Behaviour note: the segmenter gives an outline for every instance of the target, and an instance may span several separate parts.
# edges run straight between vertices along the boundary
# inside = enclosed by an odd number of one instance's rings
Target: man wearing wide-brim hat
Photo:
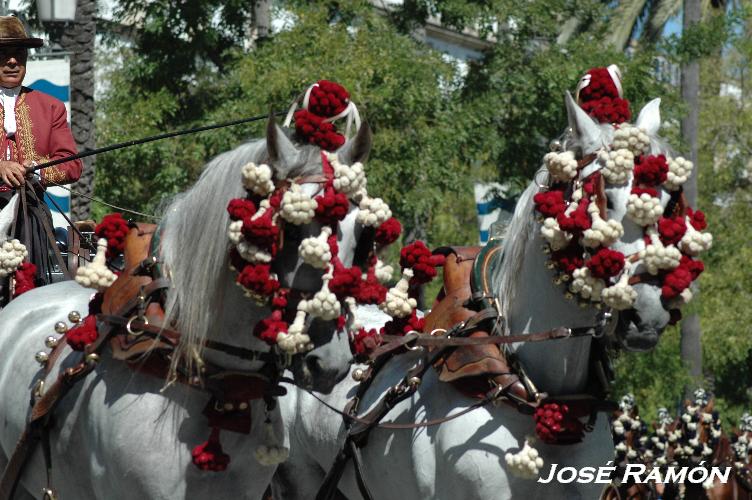
[[[44,225],[51,226],[51,215],[42,200],[42,190],[49,185],[70,183],[79,179],[82,169],[81,160],[72,161],[44,169],[39,174],[39,179],[33,179],[26,174],[26,167],[76,154],[76,146],[67,122],[66,108],[62,102],[45,93],[21,86],[26,73],[28,49],[42,46],[42,39],[29,37],[21,21],[13,16],[0,16],[0,125],[0,209],[6,206],[15,194],[23,190],[27,201],[27,211],[21,221],[21,209],[15,225],[15,233],[10,235],[24,243],[29,251],[29,260],[37,266],[37,284],[49,283],[51,267],[50,245]],[[27,188],[30,181],[34,181],[34,189]]]

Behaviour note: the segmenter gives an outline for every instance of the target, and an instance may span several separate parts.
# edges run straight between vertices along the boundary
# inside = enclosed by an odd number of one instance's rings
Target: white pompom
[[[572,274],[572,282],[570,286],[570,291],[581,296],[582,298],[597,302],[601,300],[601,294],[605,286],[605,282],[601,279],[593,277],[587,267],[580,267],[582,268],[575,269]]]
[[[564,182],[567,182],[573,179],[577,174],[577,169],[578,167],[574,152],[570,151],[566,151],[564,152],[553,152],[547,153],[544,157],[544,162],[551,176],[556,180]]]
[[[682,251],[691,256],[697,256],[702,252],[711,249],[713,238],[711,233],[697,231],[691,224],[689,217],[686,217],[686,231],[679,244]]]
[[[228,237],[232,244],[237,245],[244,238],[242,233],[243,221],[241,220],[237,220],[235,221],[231,221],[228,228]]]
[[[317,202],[310,196],[304,192],[298,184],[293,183],[290,189],[285,192],[281,202],[279,215],[284,219],[294,225],[301,225],[310,223],[314,219]]]
[[[627,263],[617,283],[604,289],[601,294],[602,299],[606,305],[616,310],[623,310],[630,309],[633,305],[637,297],[637,293],[635,289],[629,285],[629,264]]]
[[[638,156],[647,152],[650,145],[650,140],[645,130],[641,128],[628,124],[622,124],[619,128],[615,130],[613,140],[611,147],[612,150],[627,149],[632,152],[634,156]]]
[[[0,278],[3,278],[15,272],[18,268],[28,256],[28,252],[25,246],[17,239],[4,240],[0,246]]]
[[[309,237],[304,239],[299,246],[299,254],[302,260],[313,267],[319,269],[325,269],[331,261],[332,257],[331,250],[327,240],[331,236],[332,232],[331,227],[325,226],[321,229],[320,234],[316,237]]]
[[[676,268],[679,264],[681,260],[681,252],[673,245],[664,246],[660,240],[655,230],[651,228],[646,231],[650,238],[651,242],[648,246],[639,252],[638,256],[650,274],[656,275],[661,270],[670,270]]]
[[[639,195],[632,193],[628,196],[627,207],[627,216],[637,224],[643,226],[649,226],[656,223],[663,213],[663,208],[660,199],[652,196],[647,193],[643,193]]]
[[[525,440],[523,447],[519,452],[513,454],[509,452],[505,454],[505,460],[509,472],[518,477],[526,479],[536,479],[540,471],[544,464],[543,460],[536,449],[530,446],[528,440]]]
[[[241,171],[244,188],[252,192],[261,196],[266,196],[274,191],[275,187],[272,181],[272,172],[270,167],[266,164],[256,165],[252,161],[243,166]]]
[[[599,207],[595,202],[588,205],[588,213],[590,214],[592,222],[591,227],[583,232],[582,244],[587,247],[595,248],[599,246],[608,247],[620,239],[624,233],[623,227],[620,222],[611,219],[607,221],[601,217]]]
[[[394,271],[392,266],[384,263],[379,258],[376,263],[375,270],[375,275],[378,281],[383,284],[389,283],[392,280],[393,272]]]
[[[254,454],[257,461],[261,464],[267,466],[277,465],[286,461],[289,455],[289,449],[279,444],[275,435],[271,422],[264,422],[264,443],[257,447]]]
[[[554,251],[559,250],[566,247],[572,238],[571,234],[561,230],[556,219],[552,217],[547,217],[541,226],[541,234]]]
[[[340,315],[341,307],[336,295],[330,291],[328,283],[332,279],[333,275],[332,267],[330,264],[329,270],[322,278],[323,283],[321,289],[308,301],[307,310],[312,316],[326,321],[335,319]]]
[[[79,267],[76,272],[75,281],[84,287],[96,289],[101,292],[114,283],[117,277],[106,265],[107,238],[99,238],[97,245],[97,252],[92,262],[83,267]]]
[[[667,178],[663,185],[667,189],[671,191],[676,191],[686,182],[692,171],[693,167],[693,163],[681,157],[676,157],[678,158],[668,160],[668,165],[669,169],[667,174]]]
[[[245,260],[252,263],[270,263],[272,259],[272,254],[244,240],[236,244],[236,249],[241,257]]]
[[[349,166],[340,163],[336,154],[328,156],[334,173],[333,186],[336,190],[345,194],[351,198],[358,192],[365,189],[367,183],[363,165],[359,161]]]
[[[288,332],[279,332],[276,338],[276,342],[281,351],[292,355],[306,352],[313,347],[311,343],[310,338],[306,333],[306,326],[305,322],[307,313],[307,301],[303,300],[298,303],[295,319],[288,329]]]
[[[379,305],[380,309],[394,318],[408,317],[417,306],[416,300],[409,297],[408,291],[409,289],[409,281],[413,276],[413,271],[408,268],[403,271],[401,278],[395,286],[387,291],[385,301]]]
[[[377,227],[388,219],[392,217],[392,213],[388,205],[380,198],[371,198],[366,196],[361,199],[359,206],[359,211],[357,216],[357,220],[361,225],[366,226]]]
[[[603,167],[601,172],[608,184],[623,184],[627,182],[634,167],[634,154],[627,148],[608,151],[603,150],[598,153],[598,158]]]

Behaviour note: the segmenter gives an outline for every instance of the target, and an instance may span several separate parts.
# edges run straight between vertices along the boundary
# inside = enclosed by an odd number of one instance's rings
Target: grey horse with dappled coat
[[[274,467],[259,464],[253,453],[264,440],[265,401],[251,401],[252,427],[250,435],[222,432],[222,447],[233,459],[228,469],[223,473],[202,472],[191,463],[191,448],[205,440],[209,432],[202,411],[210,395],[205,392],[132,371],[122,362],[112,359],[105,350],[96,369],[64,398],[54,414],[55,424],[51,431],[52,485],[63,500],[121,499],[126,500],[196,498],[260,498],[270,482]],[[296,147],[270,118],[266,139],[246,143],[209,161],[196,185],[169,204],[162,220],[161,258],[173,281],[166,304],[167,322],[174,318],[181,335],[181,354],[201,347],[207,339],[249,349],[265,351],[270,347],[252,335],[254,324],[269,314],[269,310],[252,302],[235,283],[235,273],[229,269],[228,201],[246,195],[241,180],[241,167],[249,162],[269,163],[278,179],[322,173],[320,150],[312,146]],[[34,359],[36,352],[44,349],[45,338],[54,333],[55,322],[65,320],[72,309],[85,314],[93,292],[70,280],[26,292],[0,312],[0,469],[4,468],[29,417],[31,391],[42,371]],[[314,322],[309,333],[316,349],[295,358],[292,369],[298,383],[320,391],[329,391],[349,370],[350,351],[347,333],[332,329],[332,323]],[[283,285],[314,293],[321,285],[320,275],[301,265],[295,240],[288,240],[279,255],[279,277]],[[351,265],[361,229],[355,222],[359,207],[352,205],[338,232],[339,257],[346,266]],[[18,498],[30,493],[34,498],[47,483],[41,447],[37,448],[23,476]],[[341,160],[348,163],[364,160],[370,147],[370,131],[366,125],[339,152]],[[206,348],[203,358],[225,368],[249,371],[259,370],[259,361],[243,361]],[[60,371],[78,362],[79,355],[66,347],[48,380],[48,386]],[[270,415],[276,436],[287,447],[290,438],[277,408]],[[316,223],[298,229],[295,239],[318,234],[321,229]],[[316,185],[304,185],[311,195],[318,189]]]
[[[534,435],[534,419],[504,404],[488,405],[440,425],[409,430],[375,428],[361,449],[365,481],[375,498],[493,500],[513,498],[597,499],[604,485],[591,483],[543,484],[511,474],[504,456],[520,449],[528,436]],[[597,323],[598,310],[565,298],[561,287],[552,284],[553,273],[547,269],[540,228],[534,217],[533,197],[541,188],[534,182],[522,195],[504,241],[503,260],[490,278],[511,334],[540,332],[559,327],[588,327]],[[342,418],[299,389],[282,401],[281,411],[290,431],[292,452],[287,462],[281,465],[273,483],[276,499],[313,499],[346,436]],[[591,340],[590,336],[519,344],[514,348],[524,369],[540,390],[552,396],[582,393],[587,382]],[[610,325],[610,332],[626,349],[645,350],[653,347],[671,318],[663,304],[660,287],[648,282],[634,285],[637,296],[632,310]],[[393,407],[383,421],[409,423],[439,419],[459,412],[477,402],[458,392],[452,385],[439,382],[437,374],[429,369],[415,394]],[[550,466],[583,468],[605,466],[613,457],[613,444],[607,420],[602,414],[582,442],[570,445],[534,444],[546,464],[541,472],[545,478]],[[567,95],[567,107],[571,132],[563,147],[579,150],[583,157],[611,143],[613,126],[597,124]],[[644,248],[643,229],[626,217],[626,201],[632,186],[607,184],[608,217],[622,223],[625,235],[611,247],[629,256]],[[412,368],[422,355],[410,352],[393,357],[378,373],[359,405],[359,415],[364,415]],[[636,123],[651,137],[650,154],[659,154],[667,150],[656,134],[660,125],[659,100],[654,100],[643,108]],[[355,393],[357,384],[348,377],[323,399],[335,408],[342,408]],[[361,498],[352,465],[348,464],[338,487],[350,500]],[[370,328],[379,326],[388,318],[373,307],[359,308],[359,319]],[[664,208],[670,199],[664,190],[660,196]]]

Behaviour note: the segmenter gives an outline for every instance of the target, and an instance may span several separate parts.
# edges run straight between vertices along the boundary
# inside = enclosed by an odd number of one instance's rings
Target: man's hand
[[[26,168],[17,162],[9,161],[0,161],[0,178],[4,183],[13,187],[17,187],[22,186],[25,182]]]

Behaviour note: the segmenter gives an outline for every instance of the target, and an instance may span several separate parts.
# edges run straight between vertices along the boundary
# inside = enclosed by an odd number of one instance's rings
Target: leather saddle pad
[[[446,257],[444,265],[444,286],[431,311],[426,317],[425,331],[430,332],[436,329],[447,329],[473,316],[477,312],[466,307],[472,295],[471,276],[473,272],[475,259],[481,251],[482,247],[442,247],[435,250],[433,254],[441,254]],[[452,382],[471,377],[484,376],[484,383],[486,377],[510,372],[497,345],[477,345],[475,346],[463,346],[455,349],[446,357],[435,364],[441,381]],[[469,337],[489,336],[489,332],[475,331]],[[487,382],[483,387],[488,388]]]
[[[153,279],[149,276],[134,275],[134,270],[149,256],[153,237],[157,229],[155,224],[138,223],[136,227],[132,227],[125,240],[124,259],[124,269],[117,279],[105,292],[102,308],[102,313],[114,315],[122,314],[122,308],[140,292],[141,288],[149,284]],[[111,343],[113,358],[123,360],[137,360],[155,348],[159,348],[163,344],[147,336],[127,335],[117,335],[112,338]],[[164,318],[164,312],[160,304],[153,303],[148,305],[145,315],[150,324],[161,324]],[[168,343],[163,347],[171,347]]]

